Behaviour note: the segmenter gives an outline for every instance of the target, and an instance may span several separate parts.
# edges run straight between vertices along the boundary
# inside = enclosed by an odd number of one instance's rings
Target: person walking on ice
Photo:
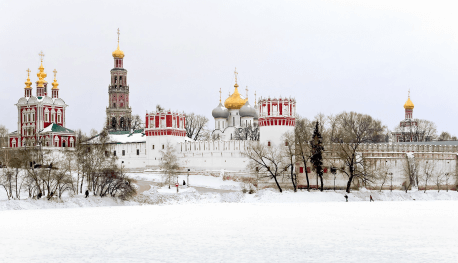
[[[86,199],[89,195],[89,191],[87,189],[85,192],[85,197]]]
[[[370,202],[374,202],[374,201],[371,195],[370,196]]]
[[[345,196],[344,196],[346,200],[347,203],[348,201],[348,197],[346,193]]]

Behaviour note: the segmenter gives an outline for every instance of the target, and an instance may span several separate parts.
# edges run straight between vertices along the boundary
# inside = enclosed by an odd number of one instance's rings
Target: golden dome
[[[57,73],[56,69],[52,72],[54,72],[54,82],[52,84],[53,88],[52,86],[52,89],[58,89],[58,85],[59,85],[56,79],[56,75]]]
[[[42,62],[39,68],[38,67],[39,71],[37,74],[37,76],[39,79],[37,82],[37,87],[44,87],[44,83],[48,83],[43,79],[47,77],[47,75],[44,71],[44,66],[43,68]]]
[[[115,58],[122,58],[124,57],[124,53],[123,51],[119,49],[119,44],[118,42],[118,46],[116,50],[112,52],[112,56]]]
[[[249,100],[243,98],[238,91],[238,85],[237,82],[234,86],[235,88],[234,93],[228,97],[225,101],[224,106],[228,109],[239,109]]]
[[[410,100],[410,96],[404,105],[404,108],[407,109],[414,109],[414,105],[412,101]]]
[[[32,87],[31,88],[32,82],[30,80],[30,69],[27,70],[28,74],[28,77],[26,83],[25,81],[26,87],[24,88],[28,89],[31,89]]]

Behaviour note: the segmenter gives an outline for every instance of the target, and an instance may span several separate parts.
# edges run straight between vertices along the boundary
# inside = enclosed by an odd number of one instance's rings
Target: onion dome
[[[121,49],[120,51],[119,45],[118,43],[118,46],[116,50],[112,52],[112,56],[115,58],[122,58],[124,57],[124,53]]]
[[[26,86],[25,89],[31,89],[32,87],[31,88],[32,82],[30,80],[30,71],[28,68],[27,73],[28,71],[28,77],[26,83],[25,81]]]
[[[248,101],[247,101],[243,107],[241,107],[239,113],[241,117],[255,117],[256,113],[255,109],[252,107],[251,106]]]
[[[112,52],[112,56],[115,58],[121,58],[121,59],[124,57],[124,53],[121,49],[120,51],[119,44],[119,36],[120,32],[119,31],[119,27],[118,30],[118,45],[116,50]]]
[[[54,72],[54,82],[52,84],[53,88],[52,86],[52,89],[58,89],[58,85],[59,85],[56,79],[57,70],[56,72],[56,70],[52,71]]]
[[[254,119],[257,120],[259,119],[258,111],[255,109],[254,110]]]
[[[37,83],[37,87],[44,87],[44,83],[48,83],[43,79],[47,77],[47,75],[44,71],[44,66],[43,68],[42,62],[39,68],[38,67],[39,71],[37,74],[37,76],[39,79]]]
[[[215,118],[227,118],[229,115],[229,113],[227,109],[220,103],[219,104],[216,108],[212,110],[212,116]]]
[[[238,91],[238,85],[237,82],[234,86],[235,88],[234,93],[227,98],[224,104],[224,106],[228,109],[240,109],[246,103],[248,99],[244,99],[240,94]]]
[[[404,108],[407,109],[412,109],[410,110],[414,109],[414,105],[412,101],[410,99],[410,94],[408,98],[408,99],[404,105]]]

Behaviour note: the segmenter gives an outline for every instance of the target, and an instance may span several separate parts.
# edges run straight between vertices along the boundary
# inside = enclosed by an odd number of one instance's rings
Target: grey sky
[[[446,130],[458,135],[455,118],[458,114],[456,105],[458,80],[458,18],[454,1],[386,1],[89,1],[0,1],[0,46],[2,53],[0,61],[0,74],[3,93],[0,97],[1,121],[11,131],[16,130],[17,110],[14,104],[24,93],[27,67],[31,69],[34,92],[40,50],[45,53],[44,63],[48,83],[52,82],[52,71],[57,68],[60,95],[68,105],[66,127],[87,132],[92,128],[101,129],[105,120],[105,108],[108,102],[107,93],[113,61],[111,54],[116,48],[117,28],[121,30],[120,47],[125,53],[124,66],[128,71],[127,81],[130,87],[130,104],[134,113],[144,118],[145,110],[152,111],[158,103],[167,109],[203,114],[212,120],[210,111],[218,104],[220,87],[223,92],[223,101],[233,89],[234,81],[233,70],[237,67],[241,94],[245,94],[244,88],[248,85],[250,102],[253,106],[254,90],[260,96],[291,96],[297,99],[298,114],[312,119],[317,113],[338,113],[344,110],[365,113],[382,120],[392,130],[404,117],[403,105],[407,98],[407,90],[411,88],[411,98],[415,105],[414,117],[435,121],[439,131]]]

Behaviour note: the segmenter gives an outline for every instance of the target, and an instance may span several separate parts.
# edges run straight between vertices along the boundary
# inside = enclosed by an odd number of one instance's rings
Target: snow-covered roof
[[[139,129],[132,132],[128,131],[112,131],[108,132],[109,139],[108,143],[113,144],[137,143],[146,143],[146,137],[143,129]],[[99,135],[96,135],[96,136],[92,138],[86,142],[84,143],[95,144],[99,143]]]
[[[52,132],[65,133],[74,133],[74,131],[59,125],[54,123],[49,124],[47,127],[40,131],[40,133]]]

